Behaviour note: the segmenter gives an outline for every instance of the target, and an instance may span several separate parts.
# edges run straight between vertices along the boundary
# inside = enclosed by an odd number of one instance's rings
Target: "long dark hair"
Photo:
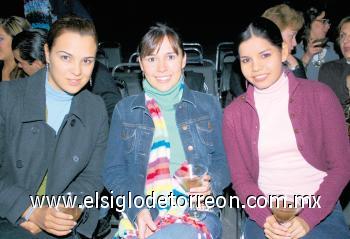
[[[238,49],[242,42],[246,41],[253,37],[254,36],[262,38],[268,41],[273,45],[281,49],[282,49],[282,45],[283,41],[281,33],[278,27],[275,23],[268,19],[263,17],[258,17],[253,20],[242,32],[238,34],[238,36],[235,41],[235,49],[237,56],[238,54]]]
[[[44,44],[46,43],[46,39],[47,35],[46,31],[39,29],[29,29],[31,30],[26,30],[21,32],[14,37],[12,41],[12,50],[14,50],[18,49],[20,57],[24,60],[29,62],[31,65],[35,60],[39,60],[44,64],[46,63],[44,49]]]

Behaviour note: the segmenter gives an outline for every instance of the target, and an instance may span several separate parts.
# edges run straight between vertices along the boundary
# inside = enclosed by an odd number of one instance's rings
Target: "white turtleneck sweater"
[[[319,185],[323,182],[323,178],[328,174],[315,168],[307,162],[299,151],[297,145],[294,130],[290,118],[288,110],[289,92],[289,85],[287,76],[283,73],[278,81],[268,88],[261,90],[255,88],[254,95],[255,104],[258,114],[260,126],[258,145],[259,163],[259,173],[258,182],[259,188],[267,195],[292,194],[309,195],[313,195],[319,189]]]

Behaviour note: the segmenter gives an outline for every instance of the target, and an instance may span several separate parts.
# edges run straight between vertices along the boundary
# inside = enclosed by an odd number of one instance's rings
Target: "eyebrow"
[[[70,56],[74,56],[70,53],[65,51],[59,51],[56,53],[62,53],[66,54]],[[91,58],[95,59],[97,57],[91,56],[86,56],[82,58]]]

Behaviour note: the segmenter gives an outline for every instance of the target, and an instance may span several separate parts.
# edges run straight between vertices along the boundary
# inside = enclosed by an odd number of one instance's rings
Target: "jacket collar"
[[[290,97],[293,95],[296,89],[300,83],[299,78],[295,77],[295,75],[290,70],[286,69],[282,72],[285,73],[287,75],[289,84],[289,93]],[[254,97],[254,86],[250,84],[249,84],[246,95],[241,96],[241,99],[244,100],[250,104],[250,105],[255,106]]]
[[[26,82],[23,107],[22,122],[41,121],[46,121],[46,91],[45,87],[46,75],[47,69],[43,68],[33,75],[27,78]],[[73,97],[72,102],[69,113],[69,115],[74,114],[85,126],[84,122],[86,122],[86,111],[87,109],[83,106],[88,102],[87,96],[88,94],[87,90],[82,90],[77,94]]]
[[[196,107],[195,102],[194,96],[192,92],[185,83],[184,85],[183,94],[180,103],[183,102],[189,103]],[[145,103],[145,97],[144,93],[142,94],[138,94],[132,104],[132,105],[131,109],[133,110],[137,108],[141,108],[145,110],[146,110]]]

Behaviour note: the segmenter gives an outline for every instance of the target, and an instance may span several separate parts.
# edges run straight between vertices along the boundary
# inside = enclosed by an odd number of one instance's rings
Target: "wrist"
[[[30,206],[25,212],[22,216],[22,217],[25,221],[29,221],[29,220],[31,216],[35,210],[37,208]]]

